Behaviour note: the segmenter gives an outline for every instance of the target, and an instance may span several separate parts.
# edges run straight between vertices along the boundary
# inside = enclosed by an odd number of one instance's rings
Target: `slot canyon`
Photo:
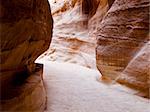
[[[0,112],[150,112],[150,43],[149,39],[150,35],[149,30],[149,9],[150,5],[149,0],[0,0]]]

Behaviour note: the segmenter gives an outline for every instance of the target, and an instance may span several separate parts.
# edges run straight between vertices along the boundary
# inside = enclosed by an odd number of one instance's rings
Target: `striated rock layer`
[[[129,63],[125,69],[118,78],[118,82],[122,83],[120,84],[126,84],[124,85],[130,86],[134,88],[138,89],[142,92],[141,93],[137,93],[139,94],[137,95],[146,96],[150,97],[149,95],[150,83],[150,74],[149,69],[150,71],[150,65],[149,61],[150,57],[150,46],[149,48],[150,43],[148,43],[141,48],[141,49],[136,55]]]
[[[5,85],[3,84],[1,92],[1,101],[0,99],[1,104],[0,109],[2,112],[7,111],[11,112],[13,111],[17,112],[19,111],[24,112],[28,111],[33,112],[31,111],[37,112],[41,112],[45,109],[46,103],[46,92],[43,83],[42,76],[41,78],[42,70],[43,68],[38,65],[37,67],[36,65],[36,71],[35,69],[34,73],[30,74],[30,76],[26,77],[24,76],[27,75],[26,71],[19,72],[14,74],[14,75],[11,80],[12,80],[11,83],[5,83]],[[7,75],[8,72],[4,74],[5,75]],[[1,78],[1,80],[4,80],[4,78]],[[7,78],[8,80],[10,79],[8,78]]]
[[[150,53],[148,51],[148,41],[149,35],[148,37],[149,29],[149,1],[147,0],[115,0],[115,1],[110,9],[105,16],[102,21],[98,26],[97,31],[97,45],[96,52],[97,66],[101,73],[102,73],[103,77],[108,78],[119,80],[119,82],[129,85],[135,88],[137,88],[141,91],[145,90],[147,94],[148,93],[149,85],[148,83],[149,79],[149,74],[148,72],[149,66],[148,62]]]
[[[103,17],[105,15],[109,8],[108,1],[106,0],[64,0],[66,1],[60,0],[49,0],[51,7],[52,11],[52,15],[54,19],[54,31],[52,43],[50,49],[44,54],[40,57],[40,59],[44,57],[47,59],[45,60],[64,62],[74,63],[91,68],[96,68],[95,50],[96,44],[96,37],[93,32],[95,32],[98,23],[100,23]],[[101,20],[97,21],[100,17],[101,19]]]
[[[32,0],[28,1],[22,0],[0,0],[0,8],[1,6],[0,15],[0,35],[1,39],[0,44],[0,59],[1,57],[0,66],[0,83],[1,81],[0,88],[1,88],[0,95],[0,99],[2,103],[0,110],[3,111],[30,111],[43,110],[45,106],[46,98],[45,90],[44,90],[42,78],[42,67],[38,68],[38,64],[34,64],[35,59],[48,48],[51,40],[52,34],[52,25],[53,23],[49,5],[47,0]],[[38,98],[39,94],[42,97]]]
[[[84,14],[82,8],[82,0],[64,0],[66,1],[60,0],[50,0],[52,12],[52,15],[54,19],[54,29],[53,38],[50,49],[44,54],[39,58],[41,58],[45,57],[47,59],[45,60],[64,62],[74,63],[85,66],[89,68],[96,68],[95,52],[95,40],[91,38],[89,38],[88,33],[88,29],[87,24],[88,26],[88,19],[87,21],[88,15],[89,14]]]
[[[93,15],[91,16],[89,16],[88,24],[89,36],[96,39],[97,36],[96,35],[97,29],[99,26],[103,18],[106,14],[111,6],[113,4],[114,0],[97,0],[97,5],[95,2],[95,6],[92,7],[97,7],[93,9],[92,12]]]

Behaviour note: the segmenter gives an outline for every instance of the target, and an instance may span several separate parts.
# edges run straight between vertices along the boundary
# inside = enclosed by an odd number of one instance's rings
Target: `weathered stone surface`
[[[54,29],[53,38],[50,49],[44,54],[39,58],[46,58],[47,61],[51,60],[52,61],[66,62],[79,64],[80,65],[85,66],[89,68],[96,68],[95,51],[95,39],[90,38],[88,35],[88,26],[87,28],[88,22],[88,14],[83,13],[82,2],[84,0],[63,0],[65,1],[59,0],[49,0],[51,4],[52,15],[54,20]]]
[[[36,64],[34,64],[35,59],[48,48],[51,40],[52,34],[52,27],[53,23],[49,5],[47,0],[0,0],[0,9],[1,7],[0,14],[0,38],[1,36],[0,43],[0,83],[1,81],[0,87],[1,89],[0,94],[0,98],[3,103],[1,111],[9,109],[9,111],[17,111],[17,110],[21,111],[21,109],[25,111],[29,109],[31,111],[35,110],[44,106],[43,102],[46,101],[44,89],[42,82],[42,77],[36,78],[32,80],[28,83],[27,79],[31,76],[36,74]],[[41,100],[39,104],[38,97],[41,93]],[[34,106],[33,102],[37,102]]]
[[[0,48],[1,52],[0,56],[2,60],[1,61],[0,65],[1,63],[2,70],[5,69],[17,67],[19,66],[30,65],[30,63],[33,63],[36,58],[49,47],[50,39],[51,41],[52,29],[52,18],[50,14],[50,8],[47,0],[42,1],[42,0],[38,1],[34,0],[29,1],[17,0],[4,0],[6,1],[1,0],[1,4],[0,21],[1,25],[0,29],[1,33],[1,46]]]
[[[96,5],[95,7],[97,8],[93,10],[94,15],[89,18],[88,22],[89,36],[95,39],[96,39],[96,36],[97,28],[100,24],[103,18],[106,14],[109,8],[110,8],[109,5],[109,1],[111,0],[99,0],[98,2],[98,6]]]
[[[103,17],[106,13],[108,10],[108,4],[107,0],[64,0],[66,1],[58,0],[49,0],[50,4],[51,2],[52,15],[54,19],[54,29],[53,40],[51,46],[51,48],[44,54],[39,58],[47,57],[46,58],[46,60],[56,61],[74,63],[91,68],[96,68],[95,51],[96,44],[96,40],[95,36],[93,39],[93,33],[96,29],[96,27],[101,21]],[[101,20],[98,19],[102,18],[101,19]]]
[[[149,54],[147,50],[143,52],[145,52],[142,56],[141,52],[141,48],[148,42],[149,35],[148,37],[149,27],[149,1],[147,0],[140,0],[142,1],[136,0],[115,0],[115,1],[110,9],[105,16],[102,21],[99,25],[96,34],[97,32],[97,45],[96,52],[97,66],[101,73],[102,73],[103,77],[108,77],[112,79],[116,79],[122,73],[128,77],[128,83],[131,82],[134,86],[142,88],[147,88],[148,90],[148,83],[144,80],[149,80],[148,77],[147,63]],[[136,55],[137,54],[141,55],[140,57],[135,57]],[[142,70],[139,72],[137,71]],[[139,83],[140,81],[140,84],[136,84]],[[145,87],[143,86],[146,85]]]
[[[150,70],[149,72],[150,68],[150,62],[149,64],[150,55],[150,46],[149,48],[150,43],[147,43],[138,53],[130,62],[128,65],[119,77],[118,79],[118,83],[119,82],[126,85],[131,87],[134,88],[139,89],[140,91],[139,95],[141,95],[145,97],[150,97],[149,91],[150,85]]]
[[[10,112],[14,111],[33,112],[42,112],[44,109],[46,105],[46,94],[45,89],[43,84],[43,80],[41,80],[42,69],[44,69],[41,67],[32,74],[29,75],[31,76],[24,79],[20,76],[24,74],[18,74],[17,77],[12,77],[15,78],[12,82],[11,85],[6,85],[5,84],[2,88],[2,97],[0,101],[1,101],[0,111],[5,111]],[[6,87],[3,87],[5,86],[10,89],[7,89],[7,91],[4,90]]]
[[[93,16],[96,12],[100,2],[100,0],[82,0],[82,8],[83,14],[88,14],[88,16]]]

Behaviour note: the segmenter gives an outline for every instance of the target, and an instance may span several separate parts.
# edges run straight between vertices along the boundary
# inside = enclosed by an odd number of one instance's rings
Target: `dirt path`
[[[126,92],[101,83],[96,80],[99,75],[100,75],[98,71],[86,68],[78,65],[65,63],[61,63],[55,62],[45,61],[44,68],[44,81],[46,86],[47,96],[47,108],[46,112],[150,112],[149,103],[149,101],[140,97],[127,93]]]

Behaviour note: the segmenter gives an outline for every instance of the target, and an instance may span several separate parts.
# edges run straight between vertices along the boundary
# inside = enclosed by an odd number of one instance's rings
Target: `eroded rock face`
[[[92,40],[92,38],[89,38],[88,33],[88,26],[87,28],[88,22],[87,15],[82,12],[82,0],[55,0],[49,0],[51,4],[52,13],[54,20],[54,29],[53,38],[50,49],[38,59],[46,58],[46,60],[51,61],[66,62],[73,63],[88,67],[89,68],[96,68],[95,61],[95,41]]]
[[[147,0],[141,0],[143,1],[135,0],[115,0],[115,1],[110,9],[105,16],[100,24],[99,24],[97,32],[97,45],[96,52],[97,66],[100,71],[104,77],[108,77],[112,79],[116,79],[119,75],[123,73],[125,75],[121,76],[123,79],[124,84],[125,83],[129,83],[135,87],[142,89],[147,88],[148,91],[148,72],[147,65],[149,52],[146,49],[141,51],[141,48],[146,45],[148,41],[149,35],[148,37],[149,27],[149,1]],[[127,78],[123,78],[124,77],[129,77]]]
[[[129,63],[125,69],[118,78],[117,80],[122,84],[124,84],[140,90],[140,92],[138,94],[144,97],[150,97],[149,95],[150,81],[149,77],[150,77],[149,71],[150,69],[149,63],[150,53],[150,43],[148,43],[145,45],[141,49]]]
[[[89,68],[96,68],[95,50],[96,44],[96,35],[94,38],[93,33],[96,29],[97,24],[103,19],[96,21],[100,18],[103,18],[108,9],[108,4],[107,0],[63,0],[65,1],[59,0],[49,0],[51,7],[52,11],[52,15],[54,19],[54,32],[51,47],[46,53],[39,58],[40,60],[44,57],[48,60],[53,61],[66,62],[73,63],[88,67]]]
[[[88,16],[93,16],[96,12],[97,9],[100,2],[100,0],[82,0],[82,8],[83,14],[88,14]]]
[[[0,69],[1,75],[0,73],[1,89],[2,87],[1,94],[1,99],[3,103],[1,110],[17,111],[19,108],[19,111],[24,110],[33,111],[39,108],[43,108],[44,104],[43,103],[46,99],[42,82],[41,77],[39,72],[40,70],[36,70],[37,66],[38,65],[34,64],[35,59],[49,47],[52,35],[52,18],[49,4],[47,0],[32,0],[28,1],[24,0],[0,0],[1,5],[0,16],[0,35],[1,39],[0,44],[1,45],[0,50],[0,59],[1,57],[0,65]],[[27,81],[31,74],[38,78],[33,80]],[[39,94],[41,91],[41,102],[35,100],[39,100],[37,96],[32,94]],[[38,102],[34,105],[28,102]],[[25,90],[20,88],[28,88]],[[11,103],[14,104],[15,105],[11,105]],[[19,101],[22,100],[22,102]]]
[[[2,7],[1,14],[1,60],[2,58],[1,64],[2,70],[6,68],[6,69],[14,67],[28,65],[32,64],[37,57],[49,47],[50,39],[51,41],[52,29],[52,25],[51,27],[52,22],[52,18],[50,15],[50,7],[48,6],[48,2],[47,0],[41,1],[36,1],[34,0],[30,1],[14,0],[10,1],[8,0],[4,0],[6,1],[1,1],[1,9]],[[46,29],[51,29],[49,30]]]
[[[106,14],[109,8],[110,8],[109,1],[111,0],[99,0],[97,3],[99,4],[94,7],[98,7],[92,11],[94,14],[94,15],[90,17],[88,22],[89,36],[96,39],[97,35],[96,37],[97,28],[101,22],[103,18]]]

